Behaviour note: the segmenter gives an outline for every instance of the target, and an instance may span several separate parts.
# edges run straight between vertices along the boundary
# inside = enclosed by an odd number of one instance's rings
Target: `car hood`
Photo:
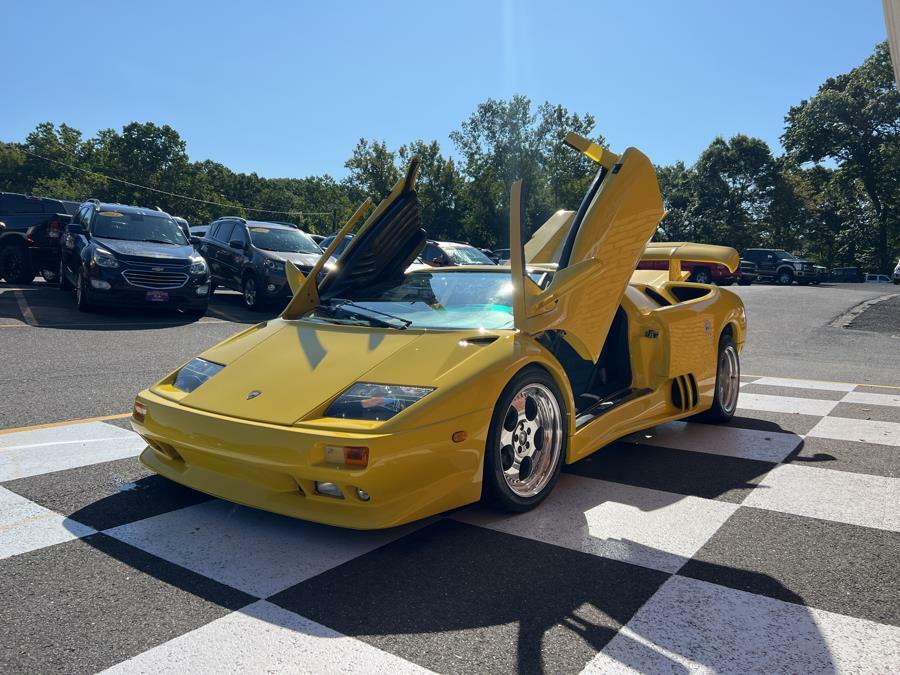
[[[138,241],[131,241],[94,237],[93,241],[114,253],[118,257],[125,260],[150,258],[161,261],[168,260],[180,263],[186,263],[196,252],[190,244],[181,246]]]
[[[277,251],[267,252],[268,256],[281,261],[289,261],[301,268],[310,268],[315,265],[321,254],[311,253],[285,252]]]
[[[305,418],[321,416],[326,404],[356,381],[365,381],[420,386],[438,387],[455,368],[483,350],[464,346],[458,331],[425,332],[345,326],[276,319],[256,329],[252,329],[203,353],[202,358],[226,365],[212,380],[180,400],[183,405],[222,415],[274,424],[289,425]],[[253,391],[262,392],[248,400],[248,394]]]

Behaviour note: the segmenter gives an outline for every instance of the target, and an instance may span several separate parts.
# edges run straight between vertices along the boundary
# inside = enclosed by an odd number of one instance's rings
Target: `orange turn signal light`
[[[369,450],[367,447],[355,446],[348,446],[343,448],[344,459],[344,463],[348,465],[360,466],[364,467],[368,465]]]
[[[467,438],[467,432],[460,430],[462,431],[457,431],[452,434],[451,439],[454,443],[459,443],[465,441]]]
[[[334,464],[341,464],[353,466],[366,467],[368,463],[369,450],[368,447],[358,446],[326,446],[325,451],[325,458],[327,462]]]
[[[137,421],[142,422],[144,421],[147,411],[146,406],[141,402],[139,400],[135,400],[133,407],[133,416]]]

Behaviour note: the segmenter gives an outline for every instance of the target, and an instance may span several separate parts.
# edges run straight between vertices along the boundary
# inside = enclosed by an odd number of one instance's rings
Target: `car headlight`
[[[110,251],[100,248],[95,248],[92,255],[92,262],[98,266],[109,268],[115,268],[119,266],[119,262]]]
[[[197,258],[192,258],[192,261],[190,269],[190,274],[205,274],[207,271],[207,265],[204,259],[199,257]]]
[[[356,383],[343,392],[326,410],[325,416],[352,419],[382,421],[389,419],[421,399],[434,390],[433,388],[365,383]]]
[[[223,365],[215,363],[199,358],[194,358],[178,371],[173,386],[178,389],[187,393],[193,392],[197,388],[225,367]]]
[[[285,262],[267,258],[263,260],[263,267],[273,272],[280,273],[284,273],[285,269]]]

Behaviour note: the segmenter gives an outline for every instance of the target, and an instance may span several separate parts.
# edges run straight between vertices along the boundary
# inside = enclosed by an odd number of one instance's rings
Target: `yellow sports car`
[[[136,397],[131,424],[149,445],[140,458],[147,467],[175,481],[221,498],[302,519],[360,529],[391,527],[484,499],[503,509],[522,512],[539,504],[554,487],[563,463],[575,462],[621,436],[664,422],[700,414],[714,420],[728,420],[735,412],[739,390],[739,359],[746,329],[744,306],[736,295],[713,286],[686,282],[679,260],[708,261],[734,268],[740,263],[734,249],[685,243],[647,244],[664,212],[656,175],[649,158],[631,147],[619,157],[572,133],[566,142],[598,163],[598,171],[578,210],[556,213],[523,244],[521,184],[513,185],[510,212],[510,266],[430,268],[411,265],[425,243],[415,189],[418,160],[359,228],[332,270],[320,268],[372,204],[361,205],[305,280],[295,269],[289,269],[294,295],[282,316],[252,327],[216,345]],[[640,258],[669,261],[668,271],[634,271]]]

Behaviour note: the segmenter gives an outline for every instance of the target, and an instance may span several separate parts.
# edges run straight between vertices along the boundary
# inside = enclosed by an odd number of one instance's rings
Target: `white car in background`
[[[891,279],[888,275],[867,273],[865,278],[866,283],[890,283]]]

